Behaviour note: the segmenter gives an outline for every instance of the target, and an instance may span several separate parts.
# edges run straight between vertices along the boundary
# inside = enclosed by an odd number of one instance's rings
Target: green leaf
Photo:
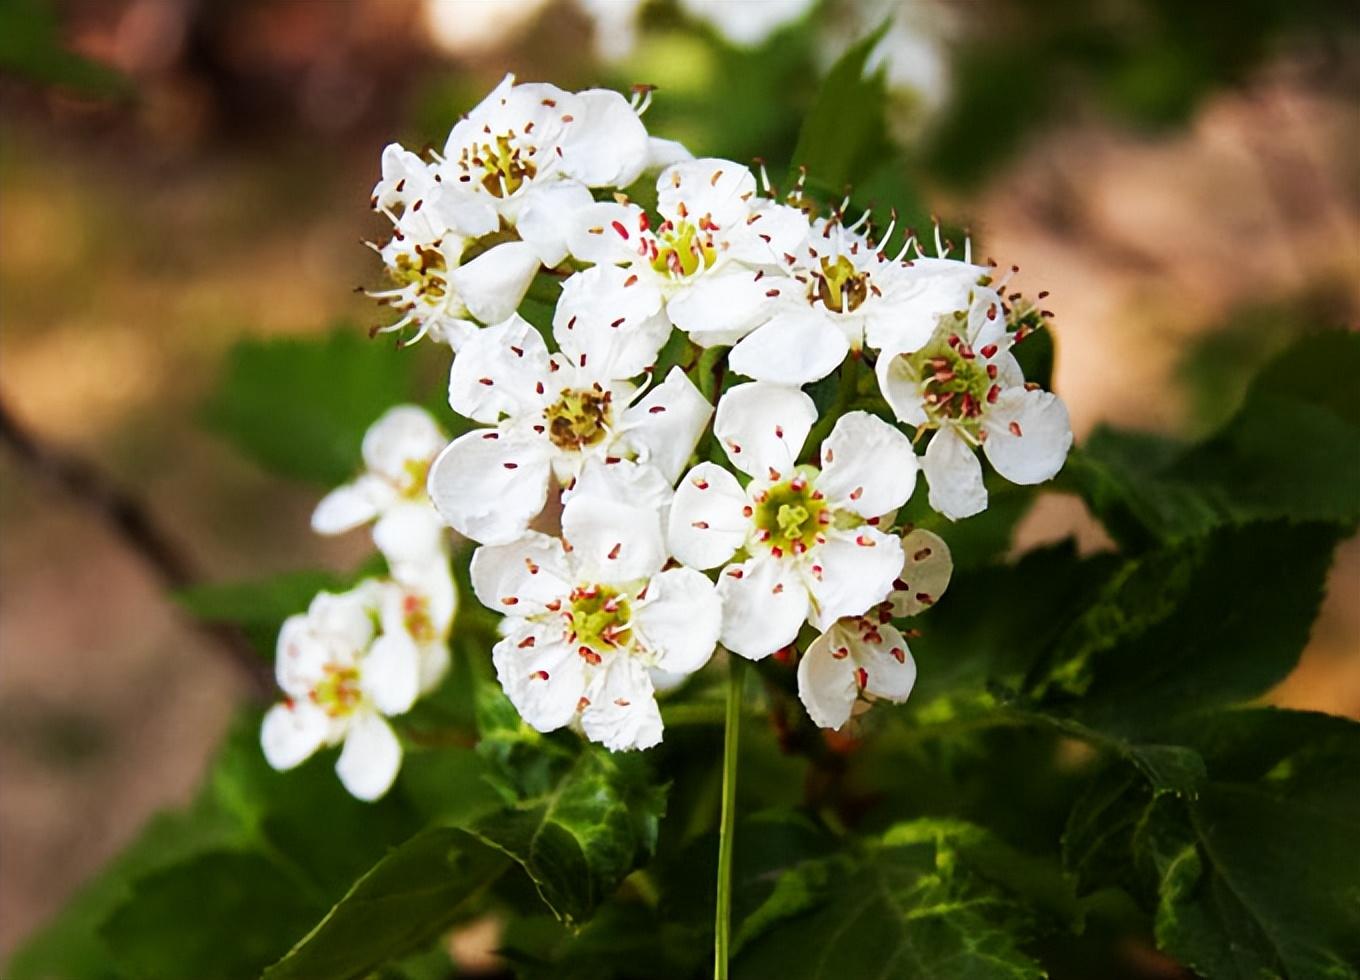
[[[1202,535],[1220,526],[1261,520],[1328,521],[1350,528],[1360,517],[1360,409],[1351,380],[1360,369],[1360,334],[1335,332],[1303,337],[1273,361],[1251,385],[1240,410],[1214,437],[1183,451],[1156,437],[1099,430],[1070,459],[1059,484],[1075,488],[1118,539],[1141,545]]]
[[[1133,560],[1105,584],[1102,595],[1077,618],[1059,643],[1049,676],[1048,707],[1103,731],[1126,734],[1154,733],[1177,715],[1254,698],[1284,678],[1296,664],[1321,601],[1338,531],[1334,525],[1271,523],[1227,527],[1207,537],[1179,543]]]
[[[278,864],[257,853],[218,850],[147,875],[135,882],[130,899],[115,911],[99,930],[116,959],[135,977],[188,977],[230,980],[253,975],[280,955],[321,911]]]
[[[371,341],[347,326],[323,338],[305,339],[242,340],[232,351],[220,385],[203,410],[204,422],[257,462],[275,473],[332,486],[351,478],[361,465],[360,447],[365,430],[390,407],[415,399],[413,351],[395,351],[390,340]]]
[[[435,828],[420,833],[392,851],[363,875],[315,928],[285,956],[264,973],[265,980],[309,980],[320,976],[340,980],[364,977],[387,962],[420,951],[458,919],[469,901],[503,873],[510,862],[456,828]]]
[[[842,194],[846,187],[869,176],[887,146],[885,114],[885,84],[881,70],[865,77],[868,58],[887,30],[887,22],[846,51],[830,70],[802,126],[793,158],[794,168],[806,167],[809,185],[834,195]]]
[[[1269,709],[1248,709],[1193,716],[1170,728],[1167,733],[1204,757],[1208,777],[1195,797],[1183,799],[1153,792],[1137,776],[1116,770],[1097,782],[1074,810],[1064,841],[1065,860],[1087,885],[1115,882],[1141,894],[1155,909],[1155,932],[1159,946],[1203,975],[1228,978],[1289,977],[1355,977],[1360,955],[1360,869],[1353,844],[1360,833],[1360,724],[1324,715]]]
[[[1069,911],[1076,907],[1060,872],[1009,848],[977,827],[953,821],[922,820],[898,825],[854,855],[805,862],[782,877],[768,902],[750,917],[765,930],[747,929],[748,943],[734,963],[735,977],[795,976],[815,980],[848,977],[1038,978],[1045,975],[1039,965],[1020,950],[1036,923],[1021,898]]]
[[[665,802],[665,789],[652,783],[646,758],[635,754],[612,754],[593,745],[582,745],[574,766],[548,795],[527,800],[516,807],[482,819],[468,828],[480,838],[508,855],[524,868],[546,903],[567,923],[587,920],[595,906],[612,893],[622,879],[652,855]]]

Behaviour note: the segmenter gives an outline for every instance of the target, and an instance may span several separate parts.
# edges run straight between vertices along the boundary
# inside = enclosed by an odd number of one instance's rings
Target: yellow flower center
[[[565,450],[580,450],[598,443],[604,438],[611,420],[610,393],[591,390],[575,390],[565,389],[556,403],[546,409],[544,414],[548,424],[548,435],[554,445]]]
[[[836,312],[853,312],[866,300],[869,293],[867,274],[858,271],[850,260],[844,256],[838,256],[834,263],[824,256],[820,261],[821,274],[814,277],[810,289],[810,299],[819,300],[829,310]]]
[[[816,471],[809,468],[804,468],[793,478],[768,488],[756,497],[751,518],[756,531],[756,537],[778,556],[801,553],[819,543],[819,536],[832,517],[822,494],[814,488],[812,481]]]
[[[317,685],[312,689],[311,698],[315,704],[333,718],[339,718],[351,714],[362,702],[363,696],[359,686],[359,670],[355,667],[346,667],[328,663],[324,668],[325,675]]]
[[[602,585],[595,585],[575,589],[570,597],[571,607],[568,615],[572,640],[577,646],[581,656],[591,663],[598,663],[602,653],[627,645],[631,641],[630,605],[618,590]]]
[[[511,143],[512,133],[495,136],[494,141],[463,149],[459,159],[460,166],[469,173],[482,172],[480,184],[486,191],[494,196],[503,198],[511,196],[519,190],[527,180],[533,179],[538,170],[533,162],[523,157],[520,147]]]
[[[946,421],[957,422],[976,435],[981,417],[988,403],[995,400],[1001,389],[996,380],[997,367],[988,361],[996,352],[994,346],[977,352],[965,341],[967,313],[961,310],[941,319],[944,327],[929,344],[904,358],[908,371],[920,387],[926,414],[937,426]]]
[[[389,275],[399,287],[415,286],[417,296],[431,302],[442,300],[448,293],[446,260],[438,247],[415,245],[415,256],[404,252],[396,256],[395,267],[389,267]]]
[[[656,237],[658,245],[651,262],[652,268],[659,273],[668,274],[675,278],[685,278],[693,275],[702,268],[707,269],[715,263],[717,253],[710,236],[701,233],[698,227],[686,220],[675,223],[667,221],[658,228]]]

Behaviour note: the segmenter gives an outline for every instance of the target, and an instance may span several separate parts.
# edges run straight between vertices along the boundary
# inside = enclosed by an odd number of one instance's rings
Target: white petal
[[[538,731],[547,732],[563,727],[575,717],[587,683],[585,662],[576,651],[562,642],[561,631],[519,620],[512,631],[493,648],[493,659],[499,680],[507,695],[523,719]]]
[[[877,358],[876,370],[880,391],[899,421],[912,426],[919,426],[926,422],[927,418],[919,385],[908,369],[906,358],[890,354],[886,351]]]
[[[630,262],[638,258],[638,235],[645,216],[640,207],[609,202],[598,202],[578,212],[568,239],[568,244],[571,254],[582,261],[599,264],[613,264]]]
[[[813,564],[821,573],[814,571],[808,582],[813,598],[814,613],[810,621],[820,629],[826,629],[840,617],[861,615],[887,597],[904,563],[900,539],[866,525],[855,529],[830,531],[825,543],[817,547],[812,557]]]
[[[889,598],[892,604],[892,616],[897,617],[913,616],[937,602],[947,588],[953,572],[952,557],[946,542],[937,535],[924,529],[916,528],[902,538],[904,562],[902,571]]]
[[[706,217],[720,228],[738,225],[748,217],[757,191],[756,181],[749,168],[741,164],[718,158],[703,158],[675,163],[660,174],[657,181],[658,196],[657,211],[663,216],[677,222],[684,220],[696,221],[701,217]]]
[[[653,576],[647,587],[646,599],[634,605],[631,624],[639,640],[655,657],[653,665],[671,674],[688,674],[700,669],[709,659],[720,635],[722,604],[710,579],[691,568],[673,568]]]
[[[580,475],[570,489],[563,494],[564,503],[577,494],[649,509],[658,515],[660,524],[664,526],[674,494],[670,481],[654,466],[625,459],[607,463],[598,457],[591,457],[584,463]]]
[[[438,423],[426,410],[414,405],[400,405],[387,411],[366,431],[362,445],[362,456],[369,471],[387,478],[390,482],[401,485],[410,479],[411,462],[426,463],[447,444],[447,436]]]
[[[562,534],[571,545],[573,557],[588,580],[611,585],[621,584],[648,577],[660,570],[667,557],[662,531],[654,511],[575,493],[565,506],[562,515]]]
[[[986,509],[988,497],[983,481],[982,468],[975,452],[951,426],[946,426],[932,436],[920,463],[929,487],[929,502],[932,508],[951,520],[963,519]]]
[[[680,142],[663,138],[649,137],[645,171],[657,171],[676,163],[693,159],[693,154]],[[616,0],[604,0],[606,6],[621,7],[628,6],[628,0],[621,3]]]
[[[661,742],[663,726],[650,677],[645,666],[627,655],[617,655],[595,678],[584,694],[589,703],[582,713],[581,724],[587,737],[614,752],[649,748]]]
[[[907,701],[916,679],[917,668],[903,635],[890,624],[877,624],[865,618],[856,622],[859,634],[851,646],[851,654],[856,666],[864,672],[857,680],[863,682],[863,688],[868,694],[896,703]]]
[[[271,767],[281,771],[293,768],[314,754],[325,742],[331,730],[330,718],[320,708],[303,701],[296,701],[289,704],[275,704],[265,715],[261,730],[261,744],[266,760]]]
[[[574,118],[569,125],[561,147],[564,172],[591,187],[612,186],[622,188],[632,184],[642,172],[649,159],[649,142],[646,130],[632,106],[618,92],[595,89],[577,93],[573,110]]]
[[[611,265],[599,265],[566,279],[553,318],[553,335],[562,351],[573,364],[590,369],[595,376],[605,379],[620,379],[633,377],[652,365],[671,332],[671,326],[661,306],[661,296],[654,286],[623,268]]]
[[[698,389],[679,367],[673,367],[663,382],[655,386],[639,401],[624,412],[621,423],[621,432],[628,446],[638,453],[639,461],[654,467],[669,481],[675,481],[688,462],[713,413],[713,409]]]
[[[478,547],[471,560],[470,574],[475,594],[486,607],[504,615],[529,616],[541,613],[544,606],[569,594],[574,582],[561,541],[537,532],[527,532],[523,537],[508,544]]]
[[[544,403],[538,388],[545,385],[550,374],[549,355],[541,335],[526,321],[517,315],[511,317],[476,333],[461,346],[450,371],[449,404],[458,414],[482,423],[495,424],[503,414],[514,416],[534,411]]]
[[[755,2],[733,2],[729,0],[681,0],[680,6],[688,13],[709,22],[730,42],[743,47],[756,47],[768,40],[777,30],[800,19],[813,6],[814,0],[759,0]]]
[[[415,644],[407,633],[385,633],[375,641],[361,662],[360,686],[381,713],[388,716],[401,714],[409,710],[419,691],[419,655]]]
[[[419,665],[419,689],[421,694],[427,694],[439,686],[450,669],[451,655],[446,641],[423,644],[419,649],[420,660]]]
[[[352,651],[363,650],[371,641],[375,632],[371,613],[376,610],[378,598],[370,588],[371,582],[342,593],[319,593],[310,603],[306,619],[316,634],[326,637],[333,649],[337,646]]]
[[[517,309],[540,266],[539,258],[533,246],[524,242],[506,242],[495,246],[449,273],[449,280],[473,316],[483,323],[497,323],[512,315]]]
[[[776,480],[791,474],[804,443],[817,417],[816,407],[812,399],[799,388],[754,381],[728,389],[719,401],[714,426],[715,433],[735,467],[755,478]]]
[[[671,321],[700,346],[708,347],[735,343],[764,321],[769,314],[771,279],[757,279],[753,271],[738,265],[729,265],[698,276],[678,289],[668,302],[666,309]]]
[[[867,412],[855,411],[841,417],[821,447],[822,471],[815,484],[831,504],[868,518],[880,516],[903,505],[911,496],[917,475],[918,461],[909,439],[896,428]]]
[[[592,195],[584,185],[572,180],[556,180],[533,187],[525,196],[516,221],[516,229],[522,239],[533,247],[541,263],[550,268],[559,265],[566,257],[569,251],[568,242],[572,230],[579,224],[581,212],[594,203]]]
[[[999,293],[993,288],[978,287],[974,292],[972,302],[968,309],[968,341],[975,350],[993,344],[1006,351],[1013,345],[1014,336],[1008,332],[1003,302]]]
[[[1066,405],[1055,395],[1047,391],[1012,388],[1001,392],[983,421],[987,436],[982,446],[988,458],[999,474],[1014,483],[1027,485],[1041,483],[1053,477],[1062,468],[1073,439]]]
[[[849,350],[849,344],[843,331],[826,316],[811,310],[780,313],[738,342],[729,354],[729,367],[738,373],[762,381],[794,385],[806,384],[827,376],[841,364]]]
[[[711,462],[702,462],[689,471],[677,487],[668,522],[667,540],[671,553],[684,564],[700,569],[708,569],[726,562],[744,542],[751,523],[742,510],[748,503],[745,493],[736,479],[730,472]]]
[[[855,673],[855,666],[849,655],[849,647],[852,637],[848,629],[838,623],[818,637],[805,653],[799,662],[797,675],[799,696],[814,723],[823,728],[839,729],[850,719],[859,689]]]
[[[453,441],[435,461],[429,475],[428,492],[439,513],[454,528],[465,536],[486,544],[505,543],[520,535],[546,503],[550,474],[549,457],[544,443],[490,430],[475,430]]]
[[[402,749],[390,725],[379,715],[369,712],[364,712],[355,716],[346,736],[340,756],[336,764],[336,771],[345,787],[356,798],[367,801],[376,800],[387,792],[395,779],[401,765]]]
[[[317,533],[327,535],[340,534],[373,520],[384,506],[395,494],[391,486],[379,478],[366,474],[355,481],[341,486],[324,496],[312,514],[311,527]]]
[[[432,562],[444,554],[446,542],[446,528],[437,511],[427,501],[406,501],[388,510],[376,523],[373,530],[373,541],[391,566]]]
[[[723,570],[719,577],[717,589],[723,603],[722,644],[731,651],[750,659],[761,659],[793,642],[808,615],[809,605],[807,590],[792,567],[785,562],[764,555]]]
[[[895,271],[888,280],[881,309],[870,320],[866,334],[868,345],[891,353],[913,352],[928,341],[936,328],[939,317],[958,311],[969,310],[979,278],[989,272],[987,268],[949,259],[918,257],[907,268]]]
[[[806,214],[798,209],[766,200],[753,202],[751,217],[733,230],[727,255],[731,259],[753,265],[772,267],[784,261],[784,256],[795,252],[808,235],[810,228]],[[805,288],[800,284],[795,285],[800,292]]]

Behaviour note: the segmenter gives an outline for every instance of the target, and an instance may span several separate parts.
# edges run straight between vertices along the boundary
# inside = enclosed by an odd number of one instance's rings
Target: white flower
[[[783,256],[785,276],[766,281],[772,301],[767,299],[752,329],[730,352],[731,369],[758,380],[803,385],[832,373],[850,351],[858,351],[865,345],[899,352],[913,350],[929,338],[939,315],[967,304],[971,290],[987,269],[969,263],[921,256],[906,262],[906,248],[896,257],[888,257],[866,234],[867,214],[850,227],[835,219],[817,219],[804,240]]]
[[[436,561],[446,556],[446,531],[426,492],[426,480],[432,461],[447,442],[447,437],[432,415],[415,405],[404,405],[391,408],[368,429],[361,444],[365,470],[356,480],[335,489],[320,501],[312,516],[312,530],[325,535],[339,534],[373,521],[373,539],[392,567]]]
[[[434,462],[429,479],[430,496],[447,522],[461,533],[485,544],[507,543],[520,535],[544,506],[552,479],[569,488],[588,461],[632,460],[654,467],[672,484],[688,460],[713,410],[680,369],[673,369],[663,382],[645,390],[628,381],[653,361],[664,336],[644,314],[635,323],[630,313],[604,325],[592,319],[560,319],[571,301],[564,297],[554,332],[562,352],[551,355],[538,331],[517,316],[481,332],[456,358],[450,379],[450,404],[460,414],[493,427],[474,430],[453,441]]]
[[[521,716],[538,731],[549,731],[577,722],[588,737],[615,751],[649,747],[661,741],[662,727],[651,671],[666,677],[690,674],[708,662],[720,631],[721,604],[709,579],[693,569],[678,567],[663,571],[667,556],[653,507],[577,493],[565,505],[562,518],[563,541],[534,532],[508,544],[478,548],[470,566],[475,591],[483,604],[508,616],[492,655],[500,682]]]
[[[393,567],[391,586],[383,589],[380,616],[383,632],[391,634],[406,633],[416,645],[419,663],[419,692],[428,693],[438,686],[447,673],[450,665],[449,635],[457,605],[457,592],[447,554],[442,552],[428,561],[404,563]]]
[[[324,746],[344,743],[335,769],[349,793],[363,800],[377,799],[389,789],[400,767],[402,748],[385,717],[407,712],[420,690],[420,656],[415,641],[403,630],[377,632],[375,626],[390,586],[368,581],[348,593],[317,595],[306,613],[288,618],[279,635],[275,675],[288,700],[267,711],[261,730],[262,747],[269,765],[280,770],[292,769]]]
[[[735,45],[743,47],[756,47],[762,44],[781,28],[799,20],[814,6],[815,0],[680,0],[680,6],[686,13],[711,25],[725,38]]]
[[[880,389],[900,421],[923,430],[935,430],[922,460],[932,508],[954,521],[984,511],[988,501],[981,466],[974,451],[979,444],[998,473],[1011,482],[1028,485],[1047,481],[1061,469],[1073,439],[1067,409],[1059,397],[1026,384],[1020,367],[1010,351],[1016,336],[1007,332],[1005,310],[1000,296],[993,289],[978,287],[971,306],[941,317],[928,342],[911,353],[880,357],[877,366]]]
[[[946,590],[952,571],[952,558],[944,541],[929,531],[915,529],[902,538],[903,567],[887,600],[864,615],[841,618],[812,643],[798,665],[799,695],[813,721],[821,727],[838,729],[875,699],[904,703],[914,686],[917,670],[904,634],[892,624],[892,619],[916,614],[933,604]]]
[[[671,553],[688,565],[705,570],[728,562],[743,548],[746,556],[722,570],[718,587],[724,603],[722,644],[737,653],[757,660],[793,642],[804,620],[823,630],[843,616],[859,615],[885,598],[902,569],[901,543],[878,528],[883,518],[910,498],[918,465],[907,437],[888,424],[864,412],[851,412],[839,419],[821,448],[821,469],[796,464],[817,414],[811,398],[797,389],[757,382],[731,388],[719,403],[714,430],[733,464],[752,478],[744,490],[732,474],[714,463],[700,463],[679,484],[668,522]]]
[[[615,288],[591,290],[589,299],[605,316],[613,307],[626,303],[644,305],[650,310],[665,309],[669,319],[703,346],[730,342],[752,328],[770,302],[770,283],[760,281],[807,234],[807,219],[801,212],[758,195],[756,180],[747,167],[718,158],[681,161],[666,168],[657,179],[659,221],[653,228],[650,216],[636,204],[598,203],[580,212],[568,245],[576,258],[627,271],[609,281]],[[626,284],[631,295],[621,296],[617,287]]]

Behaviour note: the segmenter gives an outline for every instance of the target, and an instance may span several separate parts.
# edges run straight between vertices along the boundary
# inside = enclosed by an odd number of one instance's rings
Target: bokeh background
[[[187,800],[248,681],[222,642],[195,629],[166,594],[163,570],[130,545],[108,510],[58,488],[50,476],[76,458],[94,466],[93,489],[118,488],[143,505],[189,575],[220,582],[302,567],[351,567],[364,542],[319,540],[307,530],[317,490],[266,476],[202,428],[200,409],[234,340],[372,326],[379,313],[354,287],[377,284],[378,266],[360,240],[383,233],[367,202],[385,142],[440,143],[455,117],[509,71],[566,86],[656,84],[652,131],[737,160],[761,154],[783,169],[819,76],[854,39],[892,18],[876,60],[894,92],[893,150],[884,149],[883,174],[920,188],[914,207],[970,229],[980,253],[1020,265],[1023,288],[1048,291],[1059,351],[1055,386],[1068,402],[1078,437],[1103,421],[1181,435],[1203,434],[1230,415],[1252,370],[1301,331],[1360,323],[1360,5],[1329,0],[1247,0],[1229,5],[1161,0],[754,1],[740,23],[705,0],[362,0],[0,0],[0,400],[7,420],[0,466],[0,960],[159,809]],[[1342,548],[1304,661],[1270,700],[1360,717],[1360,546]],[[1074,499],[1048,495],[1022,524],[1016,549],[1075,533],[1085,549],[1101,548],[1101,533]]]

